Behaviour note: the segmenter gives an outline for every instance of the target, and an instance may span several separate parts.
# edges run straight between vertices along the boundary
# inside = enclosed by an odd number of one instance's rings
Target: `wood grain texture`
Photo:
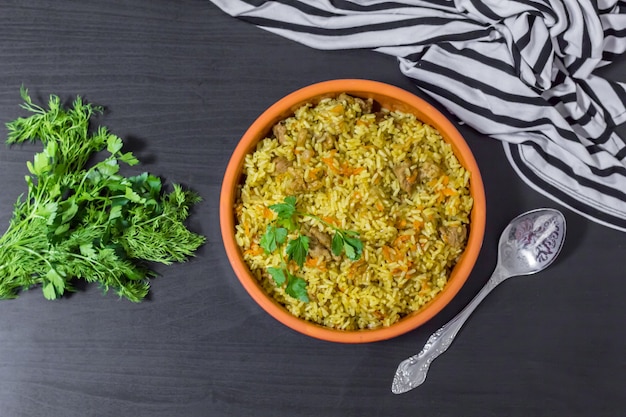
[[[494,268],[498,236],[507,222],[525,209],[556,205],[523,184],[509,166],[500,145],[461,125],[484,175],[488,204],[487,231],[483,249],[470,280],[450,306],[421,328],[393,340],[365,345],[339,345],[307,338],[274,321],[256,306],[237,281],[225,257],[218,225],[218,201],[221,179],[230,154],[248,125],[271,103],[295,89],[317,81],[344,77],[367,78],[394,84],[421,95],[399,72],[394,58],[366,51],[316,51],[225,16],[207,1],[14,1],[2,1],[0,35],[0,137],[6,137],[4,123],[24,114],[20,107],[19,88],[23,83],[39,101],[54,93],[69,101],[77,94],[108,109],[99,120],[122,138],[144,163],[128,172],[146,170],[194,189],[205,198],[191,216],[191,228],[207,236],[208,242],[189,263],[157,268],[149,301],[134,305],[90,286],[56,302],[45,301],[38,288],[24,293],[16,300],[0,301],[0,417],[240,416],[482,416],[615,416],[624,414],[622,395],[626,380],[625,291],[626,235],[591,223],[566,209],[569,237],[558,263],[540,275],[508,281],[488,297],[463,329],[449,351],[434,363],[424,386],[401,396],[391,394],[390,385],[397,363],[418,351],[431,333],[456,314],[483,285]],[[38,148],[35,144],[0,149],[0,222],[7,226],[14,200],[25,190],[26,162]],[[604,71],[624,81],[625,60]]]

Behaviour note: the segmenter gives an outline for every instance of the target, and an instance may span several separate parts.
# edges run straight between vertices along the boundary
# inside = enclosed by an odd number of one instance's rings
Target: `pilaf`
[[[246,156],[236,204],[236,240],[251,271],[265,290],[293,315],[330,328],[350,330],[386,327],[424,306],[444,288],[452,269],[465,248],[473,202],[469,188],[470,175],[435,128],[419,121],[413,114],[376,108],[374,101],[341,94],[299,107],[294,115],[276,124],[267,138],[260,141],[253,152]],[[304,279],[309,302],[304,302],[286,294],[284,285],[277,285],[267,269],[284,263],[284,256],[278,251],[268,253],[259,245],[268,225],[275,220],[275,213],[267,208],[291,196],[296,197],[298,211],[310,213],[325,221],[321,223],[307,217],[301,217],[302,231],[312,242],[302,269],[291,261],[288,266],[290,272]],[[334,254],[329,245],[334,229],[330,226],[358,232],[363,246],[361,258],[356,261]]]

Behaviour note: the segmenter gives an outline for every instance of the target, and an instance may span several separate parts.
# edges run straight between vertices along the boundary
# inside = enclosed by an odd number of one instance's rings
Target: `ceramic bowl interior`
[[[442,113],[419,97],[397,87],[375,81],[347,79],[321,82],[298,90],[286,96],[271,106],[256,119],[245,133],[236,147],[227,166],[220,195],[220,225],[225,250],[234,272],[245,289],[258,305],[278,321],[298,332],[318,339],[343,343],[363,343],[383,340],[398,336],[416,328],[432,318],[450,302],[467,280],[474,266],[480,251],[484,235],[486,216],[486,204],[483,184],[479,169],[472,153],[466,142],[456,128]],[[344,331],[329,328],[295,317],[266,293],[248,268],[235,239],[235,223],[234,206],[238,185],[240,181],[245,156],[255,150],[256,144],[267,136],[274,124],[292,115],[297,108],[306,103],[314,103],[325,97],[337,96],[340,92],[366,99],[370,98],[384,108],[412,113],[421,121],[434,127],[451,146],[460,162],[470,173],[470,190],[474,203],[470,218],[469,233],[466,249],[453,270],[445,287],[434,299],[422,308],[388,327],[366,330]]]

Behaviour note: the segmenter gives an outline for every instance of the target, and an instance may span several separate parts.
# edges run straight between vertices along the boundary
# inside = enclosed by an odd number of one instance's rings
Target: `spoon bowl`
[[[469,304],[453,319],[430,336],[422,350],[417,354],[401,362],[396,371],[392,384],[392,393],[399,394],[406,392],[420,385],[425,381],[428,370],[433,360],[446,351],[463,325],[482,300],[498,285],[509,277],[535,274],[543,270],[553,263],[562,249],[566,233],[566,222],[562,213],[554,209],[544,208],[530,211],[522,214],[511,221],[504,230],[499,240],[498,249],[498,261],[491,278]]]
[[[566,225],[564,217],[559,211],[552,209],[537,209],[523,214],[512,220],[503,232],[500,238],[498,248],[498,258],[499,266],[508,272],[509,276],[530,275],[541,271],[548,267],[557,257],[564,243]]]

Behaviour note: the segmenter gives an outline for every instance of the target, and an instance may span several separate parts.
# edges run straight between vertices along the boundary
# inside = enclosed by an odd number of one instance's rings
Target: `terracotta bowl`
[[[223,241],[228,258],[238,279],[256,303],[278,321],[298,332],[322,340],[344,343],[365,343],[389,339],[410,331],[425,323],[443,309],[453,298],[468,279],[481,249],[485,228],[486,206],[483,184],[478,166],[468,145],[453,124],[435,108],[420,98],[402,89],[383,83],[365,80],[345,79],[317,83],[293,92],[275,103],[259,116],[245,133],[236,147],[227,166],[220,195],[220,224]],[[314,102],[324,97],[335,96],[342,92],[366,99],[371,98],[385,108],[413,113],[418,119],[436,128],[451,146],[461,163],[471,173],[470,192],[475,202],[471,214],[467,247],[453,270],[446,286],[434,299],[422,308],[388,327],[366,330],[344,331],[329,328],[295,317],[266,293],[248,268],[235,239],[235,225],[234,204],[246,154],[253,152],[257,143],[271,133],[271,127],[279,121],[293,115],[295,109],[308,102]]]

